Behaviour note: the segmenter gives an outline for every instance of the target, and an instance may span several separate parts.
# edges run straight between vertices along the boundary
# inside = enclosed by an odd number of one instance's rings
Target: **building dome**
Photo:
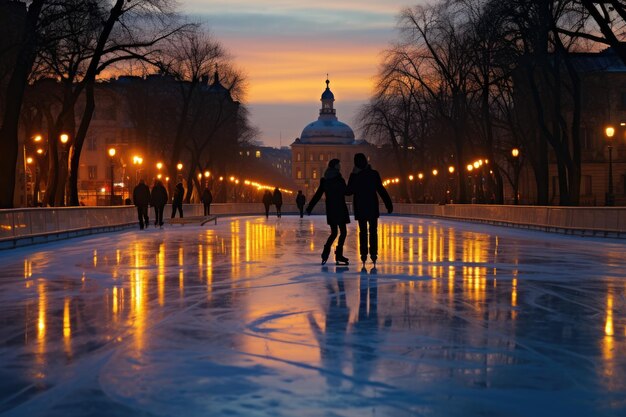
[[[302,132],[300,138],[303,143],[335,143],[348,144],[354,142],[355,136],[353,130],[346,124],[339,121],[335,118],[335,120],[318,120],[307,125]]]
[[[330,82],[327,78],[326,82],[327,86],[321,97],[322,105],[318,120],[308,124],[302,132],[300,139],[302,143],[317,144],[353,144],[355,137],[353,130],[346,124],[337,119],[335,110],[333,104],[335,100],[334,95],[329,87]]]

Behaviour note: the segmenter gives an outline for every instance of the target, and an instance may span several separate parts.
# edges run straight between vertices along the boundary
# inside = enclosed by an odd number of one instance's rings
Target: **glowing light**
[[[516,158],[519,156],[520,152],[521,151],[517,148],[513,148],[511,151],[512,156]]]
[[[170,177],[169,176],[165,178],[166,182],[169,182],[170,181]]]
[[[615,128],[611,126],[609,126],[605,128],[605,133],[608,138],[612,138],[614,136],[615,132]]]
[[[177,170],[181,171],[183,169],[183,165],[182,163],[178,163],[177,166]]]
[[[38,148],[36,151],[37,154],[42,155],[44,152],[45,151],[41,148]]]
[[[60,140],[62,144],[66,144],[69,140],[69,135],[64,133],[60,135]]]
[[[413,181],[414,180],[414,176],[413,175],[409,175],[409,177],[408,177],[410,181]]]
[[[424,178],[424,174],[422,173],[418,173],[418,179],[422,180]]]
[[[158,178],[159,180],[162,178],[162,174],[158,174],[157,176],[157,180]]]
[[[100,191],[103,193],[107,192],[106,191],[106,188],[103,187],[103,189],[102,187]]]
[[[219,181],[223,181],[224,178],[222,177],[224,176],[220,176],[219,179]]]
[[[474,167],[472,166],[474,165],[469,164],[467,165],[467,169],[470,173],[472,171]]]
[[[433,169],[432,172],[433,176],[437,176],[438,175],[438,171],[437,169]]]
[[[210,171],[206,171],[205,170],[204,175],[206,178],[210,177]]]
[[[27,157],[26,162],[28,164],[32,164],[33,162],[33,158],[31,157]]]
[[[200,173],[198,173],[198,179],[201,180],[202,178],[202,174]]]
[[[133,164],[137,165],[141,165],[143,162],[143,158],[140,156],[136,156],[138,155],[134,156],[133,157]]]
[[[41,135],[36,135],[33,140],[35,141],[33,142],[41,142],[43,138],[42,137]]]
[[[449,166],[448,169],[449,173],[452,174],[455,172],[455,167],[453,166]]]
[[[158,170],[161,170],[163,166],[163,163],[161,162],[157,162],[156,166]]]
[[[114,148],[109,148],[108,150],[108,154],[110,157],[114,157],[116,153],[116,149]]]
[[[473,163],[473,167],[476,169],[477,169],[481,166],[480,165],[478,161],[476,161]]]

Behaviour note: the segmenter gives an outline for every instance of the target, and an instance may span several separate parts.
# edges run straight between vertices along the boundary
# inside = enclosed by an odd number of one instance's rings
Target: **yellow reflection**
[[[159,305],[162,306],[164,305],[165,280],[165,244],[162,242],[159,246],[159,250],[157,258],[157,275],[158,297]]]
[[[606,310],[606,315],[604,327],[604,336],[601,343],[601,347],[603,363],[603,373],[609,389],[612,390],[616,389],[617,382],[615,372],[616,368],[615,359],[615,343],[613,317],[613,311],[614,297],[610,289],[607,295]]]
[[[112,295],[113,293],[112,311],[115,316],[118,312],[119,307],[118,288],[119,287],[115,286],[113,288]]]
[[[27,279],[31,277],[32,275],[32,261],[25,259],[24,262],[24,278]]]
[[[116,261],[117,265],[119,265],[121,261],[121,250],[117,249],[119,250],[116,250]]]
[[[94,250],[93,253],[93,266],[96,267],[97,267],[98,260],[97,251],[98,250]]]
[[[135,269],[131,274],[130,290],[131,301],[130,299],[131,312],[130,319],[134,328],[135,345],[138,351],[142,351],[144,346],[145,329],[145,325],[147,317],[146,298],[146,275],[145,264],[141,255],[145,252],[142,243],[136,242],[134,246]]]
[[[607,307],[606,316],[605,327],[604,331],[606,336],[614,336],[613,315],[613,294],[609,293],[607,296]]]
[[[66,354],[71,355],[72,351],[71,350],[71,328],[70,305],[70,298],[66,297],[64,301],[63,320],[63,333],[64,345]]]

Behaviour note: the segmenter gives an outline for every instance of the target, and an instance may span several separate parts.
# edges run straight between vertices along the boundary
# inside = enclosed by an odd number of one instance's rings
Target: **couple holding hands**
[[[377,259],[378,249],[377,223],[379,215],[379,202],[377,193],[382,199],[389,214],[393,212],[392,200],[383,185],[379,173],[372,169],[363,153],[357,153],[354,157],[354,167],[347,184],[340,172],[340,159],[334,159],[330,161],[318,188],[306,209],[309,215],[323,194],[325,195],[326,214],[327,222],[331,229],[331,234],[328,239],[321,254],[322,264],[326,263],[330,254],[331,247],[339,232],[339,237],[335,252],[336,265],[346,265],[350,262],[343,254],[343,247],[347,234],[346,224],[350,222],[349,213],[344,196],[353,196],[354,215],[359,225],[360,258],[364,265],[367,259],[369,242],[369,255],[375,266]]]

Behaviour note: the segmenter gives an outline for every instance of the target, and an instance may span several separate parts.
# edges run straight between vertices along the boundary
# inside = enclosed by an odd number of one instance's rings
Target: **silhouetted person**
[[[265,209],[266,218],[269,218],[269,210],[272,203],[273,199],[272,193],[268,190],[266,190],[263,196],[263,197],[262,201]]]
[[[275,206],[276,206],[277,212],[277,217],[280,218],[281,216],[282,198],[282,194],[278,188],[275,188],[273,194],[272,201]]]
[[[151,200],[150,191],[149,187],[145,183],[142,178],[133,190],[133,202],[137,209],[139,223],[140,229],[143,229],[149,225],[148,208]]]
[[[178,209],[180,218],[183,218],[183,212],[182,208],[184,193],[184,188],[181,182],[176,184],[173,197],[171,218],[174,218]]]
[[[296,204],[300,214],[300,218],[303,218],[304,207],[305,203],[305,197],[300,189],[299,191],[298,189],[298,193],[296,197]]]
[[[354,195],[353,200],[354,215],[359,225],[359,234],[360,254],[361,260],[364,264],[367,258],[368,250],[368,225],[369,227],[369,252],[371,260],[375,264],[377,260],[378,250],[377,223],[379,215],[379,202],[377,194],[382,198],[388,213],[392,213],[393,209],[393,205],[390,197],[383,185],[379,173],[371,168],[367,161],[366,156],[362,153],[357,153],[354,157],[354,162],[355,166],[349,178],[347,189],[347,195]]]
[[[327,222],[331,229],[331,233],[323,249],[321,256],[322,260],[322,264],[325,264],[329,256],[332,244],[337,236],[338,228],[340,233],[335,253],[337,264],[348,264],[348,258],[343,257],[343,246],[347,235],[346,224],[350,222],[348,209],[345,201],[346,189],[346,183],[340,172],[340,160],[334,159],[329,162],[328,167],[324,175],[320,180],[320,184],[315,194],[306,209],[306,213],[310,215],[314,207],[320,199],[323,193],[325,196],[325,201]]]
[[[151,205],[153,206],[155,214],[155,226],[163,226],[163,218],[164,208],[168,200],[168,196],[167,191],[161,181],[156,180],[151,193]]]
[[[211,192],[208,187],[206,187],[203,192],[201,198],[204,208],[204,215],[206,216],[210,215],[210,207],[213,198]]]

